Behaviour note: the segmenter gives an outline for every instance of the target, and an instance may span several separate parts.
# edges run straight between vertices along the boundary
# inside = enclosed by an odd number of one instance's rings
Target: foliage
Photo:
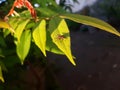
[[[107,17],[110,18],[110,16],[120,19],[120,11],[119,13],[120,9],[120,5],[119,7],[120,3],[120,1],[118,0],[104,0],[104,1],[100,3],[101,10],[102,8],[104,12]],[[109,3],[108,4],[108,2],[109,2]]]
[[[2,64],[0,62],[0,78],[4,83],[4,80],[2,74],[2,70],[4,70],[4,63],[7,67],[10,66],[11,66],[16,63],[21,62],[21,64],[23,64],[25,59],[28,57],[31,51],[31,49],[35,45],[39,48],[45,57],[48,55],[46,55],[46,51],[47,51],[58,54],[66,55],[70,62],[74,65],[76,65],[74,58],[72,54],[71,49],[70,33],[68,27],[66,23],[66,19],[68,19],[78,23],[83,23],[81,24],[89,25],[114,34],[118,36],[120,36],[120,33],[111,26],[105,22],[95,18],[82,15],[71,14],[64,11],[61,7],[56,4],[54,0],[37,0],[37,3],[40,4],[41,7],[35,8],[35,9],[37,13],[37,17],[33,15],[32,16],[33,7],[32,10],[29,6],[25,6],[29,9],[28,10],[24,10],[21,12],[17,12],[17,16],[12,17],[11,15],[7,21],[5,16],[5,20],[0,20],[0,27],[3,28],[3,34],[1,38],[3,39],[3,43],[0,44],[2,46],[3,44],[4,48],[0,47],[1,51],[5,53],[1,53],[1,57],[4,56],[3,61],[1,58]],[[10,47],[5,47],[4,43],[7,42],[7,37],[9,37],[13,40],[12,45],[8,46]],[[13,47],[16,46],[16,50],[15,48],[9,49],[12,47]],[[14,14],[16,13],[10,12],[10,14]],[[10,42],[6,44],[9,45]],[[8,60],[12,59],[11,60],[11,61]],[[32,54],[34,53],[33,51]],[[47,7],[46,5],[47,3]],[[14,45],[13,43],[14,41]],[[17,56],[16,54],[17,52]],[[12,54],[12,58],[11,56]],[[19,56],[19,60],[18,58]]]
[[[99,2],[94,5],[92,7],[91,5],[91,9],[95,12],[91,12],[91,15],[102,16],[109,21],[114,18],[115,19],[120,20],[120,11],[119,13],[120,9],[120,0],[100,0],[102,1],[97,1]]]

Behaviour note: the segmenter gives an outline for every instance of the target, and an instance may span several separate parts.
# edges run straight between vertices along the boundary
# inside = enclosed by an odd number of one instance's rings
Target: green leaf
[[[64,53],[54,44],[50,35],[50,33],[51,32],[47,31],[47,37],[46,46],[46,50],[52,52],[56,54],[59,54],[64,55]]]
[[[15,30],[18,25],[22,20],[23,22],[23,20],[17,17],[13,17],[15,18],[10,18],[9,23],[12,27],[14,30]]]
[[[103,30],[109,32],[118,36],[120,36],[120,34],[117,30],[107,23],[103,21],[96,18],[91,17],[82,15],[72,14],[64,14],[59,16],[62,18],[68,19],[74,21],[78,23],[82,23],[83,24],[92,26]]]
[[[8,36],[11,32],[7,29],[3,29],[3,34],[4,38]]]
[[[33,38],[36,45],[38,46],[45,56],[46,56],[46,50],[45,52],[46,42],[46,21],[44,20],[42,20],[36,27],[33,31]]]
[[[36,8],[36,10],[42,14],[42,15],[50,17],[56,14],[57,14],[57,13],[53,11],[47,7],[48,8],[44,8],[40,7],[42,8]]]
[[[31,19],[24,19],[26,20],[23,19],[19,24],[16,29],[15,32],[15,36],[19,42],[21,37],[23,30],[24,32],[25,27],[30,20]]]
[[[62,19],[55,17],[57,18],[53,18],[50,22],[49,25],[50,23],[49,30],[51,34],[52,39],[53,41],[61,51],[65,53],[65,54],[73,65],[76,65],[73,59],[71,52],[70,37],[68,28],[66,23],[64,19]]]
[[[34,27],[36,23],[33,21],[29,22],[26,26],[26,29],[30,29]]]
[[[18,25],[18,24],[20,21],[20,19],[13,17],[15,18],[10,18],[10,20],[8,22],[14,30],[15,30]],[[11,31],[7,29],[3,29],[4,34],[4,38],[5,37],[11,33]]]
[[[20,59],[22,64],[23,64],[24,60],[26,57],[29,51],[31,42],[31,31],[29,30],[25,30],[22,34],[20,39],[20,43],[18,40],[17,45],[17,53]]]
[[[8,55],[10,56],[6,56],[5,59],[6,60],[3,60],[4,63],[7,68],[13,67],[14,65],[20,63],[20,58],[19,60],[18,56],[14,55]]]
[[[0,48],[0,58],[4,58],[6,56],[4,56],[2,48]]]
[[[2,47],[6,47],[6,45],[4,37],[0,36],[0,46]]]
[[[0,79],[3,83],[4,81],[4,79],[2,73],[2,69],[0,65]]]
[[[0,61],[0,65],[3,71],[7,71],[7,69],[5,65],[2,61]]]
[[[13,34],[15,32],[13,28],[12,28],[8,22],[1,20],[0,21],[0,28],[2,28],[9,29]]]

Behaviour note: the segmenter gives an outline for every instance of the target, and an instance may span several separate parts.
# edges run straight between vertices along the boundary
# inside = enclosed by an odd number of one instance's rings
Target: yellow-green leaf
[[[120,34],[117,30],[107,23],[99,19],[88,16],[73,14],[64,14],[59,16],[62,18],[65,18],[73,21],[87,25],[89,25],[103,30],[109,32],[118,36],[120,36]]]
[[[22,20],[22,19],[15,17],[17,18],[13,17],[15,18],[10,18],[9,23],[12,27],[14,30],[15,30],[18,25]]]
[[[53,18],[50,22],[49,24],[51,24],[49,28],[51,29],[49,31],[51,32],[51,36],[53,41],[58,47],[61,51],[65,53],[65,54],[73,65],[76,65],[73,59],[71,52],[70,37],[68,28],[66,23],[64,19],[57,18]]]
[[[50,33],[51,32],[47,31],[47,37],[46,46],[46,50],[56,54],[66,55],[53,43],[51,36],[50,37]]]
[[[16,29],[15,32],[15,36],[19,42],[21,37],[23,30],[24,32],[25,27],[30,20],[31,19],[24,19],[26,20],[23,19],[19,24]]]
[[[21,21],[21,19],[20,19],[16,17],[17,18],[13,17],[15,18],[10,18],[8,22],[13,29],[15,30],[18,25]],[[4,38],[5,37],[11,33],[11,30],[5,29],[3,29],[4,34]],[[15,31],[14,30],[14,32],[15,32]],[[13,33],[13,32],[12,31],[12,33]]]
[[[14,30],[9,23],[2,20],[0,20],[0,28],[2,28],[9,29],[12,33],[16,32]]]
[[[29,51],[31,42],[31,31],[29,30],[25,30],[22,34],[20,39],[21,40],[17,42],[17,53],[20,59],[22,64],[23,64],[24,61]]]
[[[0,65],[0,79],[3,83],[4,81],[4,79],[2,73],[2,69]]]
[[[46,42],[46,22],[47,21],[43,20],[40,22],[39,23],[33,31],[33,38],[36,45],[38,46],[45,56],[46,56],[46,50],[45,52]]]

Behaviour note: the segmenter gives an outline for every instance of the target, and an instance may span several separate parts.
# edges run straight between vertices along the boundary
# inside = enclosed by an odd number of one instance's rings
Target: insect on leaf
[[[120,36],[120,34],[117,30],[107,23],[99,19],[87,16],[74,14],[64,14],[59,17],[63,18],[68,19],[78,23],[82,23],[83,24],[92,26],[100,29],[105,31],[109,32],[118,36]]]
[[[33,38],[36,45],[38,46],[45,56],[46,56],[46,50],[45,52],[46,42],[46,21],[44,20],[42,20],[36,27],[33,31]]]
[[[25,30],[22,34],[19,42],[17,42],[17,53],[20,59],[22,64],[23,64],[23,63],[25,59],[28,54],[30,48],[31,40],[31,31],[29,30]]]
[[[66,23],[64,19],[56,18],[55,18],[51,20],[49,24],[54,25],[50,27],[52,28],[49,30],[51,32],[51,36],[53,41],[62,52],[65,53],[65,54],[73,65],[76,65],[73,59],[71,52],[70,37],[68,28]]]
[[[54,44],[50,35],[50,33],[51,32],[47,31],[47,37],[46,46],[46,50],[54,53],[57,54],[66,55]]]

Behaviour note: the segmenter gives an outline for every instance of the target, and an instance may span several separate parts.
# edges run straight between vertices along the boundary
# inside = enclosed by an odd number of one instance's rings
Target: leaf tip
[[[0,77],[0,80],[4,83],[5,82],[3,78],[4,77]]]
[[[47,56],[45,51],[44,50],[43,55],[46,57]]]
[[[23,63],[25,62],[21,61],[21,65],[25,64]]]
[[[71,62],[75,67],[76,65],[76,64],[73,60],[73,62]]]
[[[66,55],[71,63],[75,66],[76,66],[76,64],[73,58],[75,57],[71,57]]]

